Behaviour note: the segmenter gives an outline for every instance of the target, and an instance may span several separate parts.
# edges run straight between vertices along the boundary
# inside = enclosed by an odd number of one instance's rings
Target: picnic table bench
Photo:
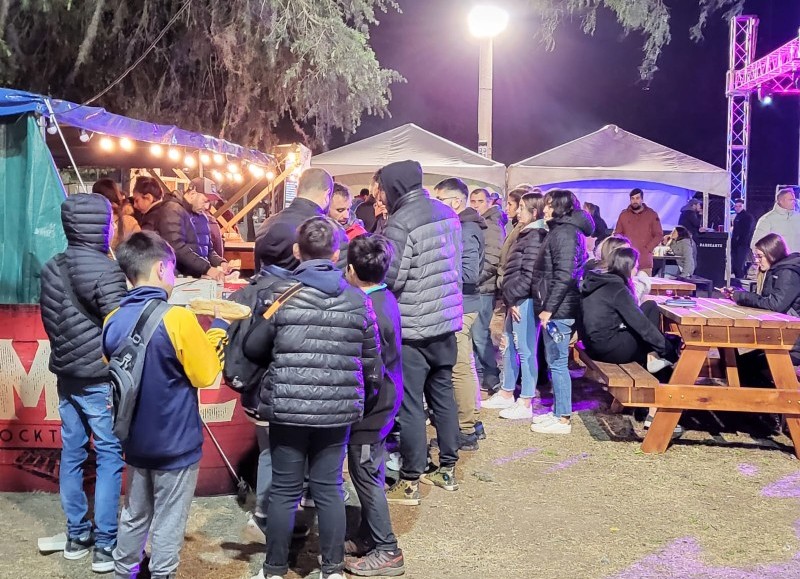
[[[643,452],[660,453],[667,449],[683,410],[698,410],[773,413],[785,415],[796,456],[800,457],[800,387],[789,353],[800,334],[800,319],[783,314],[739,306],[730,300],[698,298],[694,307],[666,306],[666,296],[651,296],[659,304],[665,331],[681,335],[685,345],[668,384],[661,384],[638,364],[605,364],[591,360],[583,351],[580,356],[587,368],[606,385],[610,393],[624,406],[657,408],[654,419],[642,445]],[[764,350],[775,389],[742,387],[737,366],[736,348]],[[711,386],[695,384],[713,349],[718,349],[727,379],[726,386]]]
[[[696,285],[692,283],[684,281],[664,278],[660,277],[650,277],[651,286],[650,295],[670,295],[666,292],[672,292],[672,295],[679,296],[693,296],[696,290]]]

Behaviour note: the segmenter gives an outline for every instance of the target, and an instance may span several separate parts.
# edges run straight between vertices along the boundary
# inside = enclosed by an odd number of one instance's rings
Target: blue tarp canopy
[[[142,121],[111,113],[102,108],[82,105],[23,91],[0,88],[0,117],[32,112],[48,117],[54,115],[59,124],[66,125],[91,132],[168,146],[175,146],[207,151],[231,156],[268,167],[273,161],[273,157],[261,151],[246,148],[215,137],[192,132],[170,125],[163,125]],[[46,105],[49,100],[50,108]]]

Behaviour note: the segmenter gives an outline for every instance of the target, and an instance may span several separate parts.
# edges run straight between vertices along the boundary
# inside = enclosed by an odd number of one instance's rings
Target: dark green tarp
[[[40,271],[44,263],[67,246],[60,218],[60,207],[66,195],[46,143],[32,114],[0,117],[0,304],[23,304],[38,303]]]

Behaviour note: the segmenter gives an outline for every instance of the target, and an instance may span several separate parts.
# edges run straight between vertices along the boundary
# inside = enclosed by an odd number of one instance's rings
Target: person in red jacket
[[[664,235],[663,229],[658,214],[643,202],[644,193],[640,188],[634,188],[630,194],[630,206],[622,211],[615,226],[614,234],[620,234],[630,239],[632,245],[639,253],[639,270],[652,276],[653,260],[653,250],[660,242]]]
[[[332,196],[328,210],[328,216],[341,225],[344,229],[349,241],[360,235],[367,233],[361,221],[354,216],[352,211],[353,197],[349,189],[345,186],[339,183],[334,183]]]

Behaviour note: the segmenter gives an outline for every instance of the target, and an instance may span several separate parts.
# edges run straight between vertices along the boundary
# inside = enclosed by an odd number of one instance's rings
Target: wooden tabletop
[[[232,241],[224,240],[224,247],[226,250],[239,251],[253,251],[255,243],[253,242],[236,241]]]
[[[650,280],[653,290],[666,290],[687,291],[694,292],[696,289],[696,285],[692,283],[678,280],[669,279],[658,277],[651,277]]]
[[[652,299],[658,303],[662,315],[680,325],[701,326],[718,326],[763,328],[800,329],[800,319],[789,315],[758,309],[745,307],[736,305],[732,300],[708,298],[693,298],[697,305],[689,307],[668,306],[664,303],[669,299],[665,296],[653,296]]]

